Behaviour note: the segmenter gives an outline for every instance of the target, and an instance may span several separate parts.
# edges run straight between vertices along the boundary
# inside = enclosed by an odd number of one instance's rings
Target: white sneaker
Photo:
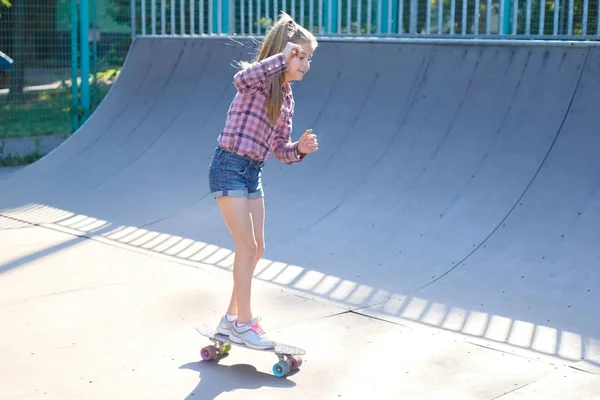
[[[229,337],[231,341],[239,344],[243,344],[252,349],[267,349],[275,347],[275,342],[270,339],[259,325],[260,317],[256,317],[248,324],[238,325],[237,321],[232,324],[231,332]]]
[[[226,315],[223,315],[221,319],[219,324],[216,329],[218,333],[229,336],[231,333],[233,326],[235,323],[235,321],[230,321],[228,320]]]

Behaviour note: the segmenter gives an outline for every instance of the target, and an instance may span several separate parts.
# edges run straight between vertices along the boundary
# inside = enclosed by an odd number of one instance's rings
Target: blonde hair
[[[278,19],[265,36],[259,49],[252,62],[257,62],[276,54],[281,53],[289,41],[298,44],[306,43],[312,44],[313,48],[317,48],[317,41],[313,34],[303,27],[295,22],[287,13],[281,12]],[[269,94],[267,101],[268,115],[272,123],[275,124],[281,112],[282,104],[283,100],[282,87],[284,83],[284,72],[270,77],[266,80]],[[241,68],[245,68],[252,64],[243,61],[238,63]]]

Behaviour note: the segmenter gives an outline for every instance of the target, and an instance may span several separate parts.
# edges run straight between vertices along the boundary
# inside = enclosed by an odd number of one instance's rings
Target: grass
[[[32,153],[24,156],[17,154],[11,154],[6,157],[0,157],[0,167],[12,167],[26,165],[30,164],[42,158],[42,154],[36,151]]]
[[[44,86],[50,89],[30,89],[24,92],[24,100],[19,102],[12,102],[8,100],[8,94],[0,94],[0,115],[2,115],[2,122],[0,126],[0,138],[33,137],[52,135],[70,135],[73,131],[72,119],[74,115],[82,114],[80,109],[72,109],[71,81],[61,81]],[[92,103],[92,111],[98,105],[107,93],[119,72],[115,67],[97,73],[97,84],[91,84]]]
[[[0,95],[0,112],[6,117],[6,121],[0,127],[0,138],[25,137],[31,137],[55,134],[68,134],[72,133],[71,119],[71,96],[69,90],[62,87],[56,90],[52,90],[27,93],[24,101],[17,104],[12,103],[7,100],[8,95]]]

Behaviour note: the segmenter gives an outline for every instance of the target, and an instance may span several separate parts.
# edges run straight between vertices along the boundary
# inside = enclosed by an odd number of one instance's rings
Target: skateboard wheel
[[[220,347],[220,351],[218,351],[222,354],[226,354],[230,352],[232,347],[233,346],[229,343],[225,343]]]
[[[215,358],[217,354],[217,350],[215,346],[214,345],[210,345],[205,347],[201,350],[201,356],[203,360],[207,361],[211,360]]]
[[[287,362],[283,361],[279,362],[273,366],[273,372],[276,377],[282,377],[286,375],[290,372],[290,366]]]
[[[291,362],[290,366],[292,370],[297,370],[301,366],[303,361],[301,356],[294,356],[290,358],[290,362]]]

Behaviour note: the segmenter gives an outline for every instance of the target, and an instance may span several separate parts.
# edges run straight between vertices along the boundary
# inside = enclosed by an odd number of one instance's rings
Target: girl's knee
[[[257,248],[255,256],[257,260],[261,258],[264,253],[265,249],[264,243],[259,243],[261,242],[257,243]]]
[[[258,250],[258,246],[256,242],[251,242],[249,243],[245,243],[241,245],[236,249],[236,253],[240,256],[241,256],[248,260],[253,261],[256,257]]]

